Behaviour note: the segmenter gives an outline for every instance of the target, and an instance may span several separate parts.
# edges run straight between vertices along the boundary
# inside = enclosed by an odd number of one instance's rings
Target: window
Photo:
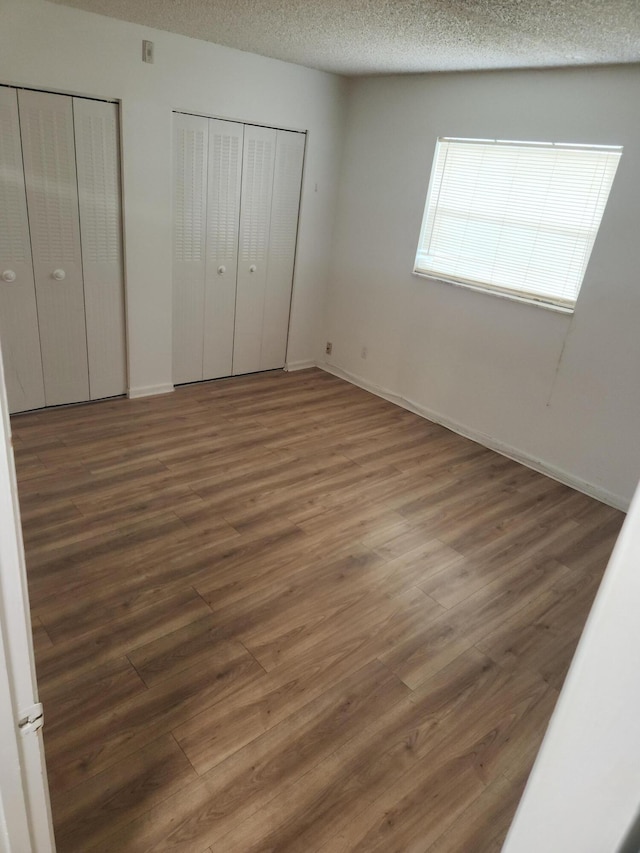
[[[623,148],[615,147],[440,138],[437,143],[415,266],[415,273],[569,312],[574,308]]]

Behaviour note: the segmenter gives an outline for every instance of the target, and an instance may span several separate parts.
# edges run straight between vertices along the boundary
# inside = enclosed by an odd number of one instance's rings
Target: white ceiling
[[[332,72],[350,75],[640,62],[640,0],[52,0],[56,2],[105,15]]]

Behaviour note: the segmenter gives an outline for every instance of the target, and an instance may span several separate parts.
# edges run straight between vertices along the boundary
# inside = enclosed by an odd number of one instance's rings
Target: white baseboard
[[[162,385],[146,386],[135,388],[129,388],[128,397],[132,399],[169,393],[174,392],[174,386],[171,384],[160,384]]]
[[[347,371],[330,364],[317,362],[317,366],[326,371],[414,413],[478,443],[555,480],[615,508],[626,512],[629,506],[628,500],[605,489],[587,482],[560,468],[523,452],[488,435],[462,425],[436,412]]]
[[[296,371],[300,370],[307,369],[318,366],[316,361],[310,359],[308,360],[301,360],[299,361],[287,362],[284,368],[286,372]]]

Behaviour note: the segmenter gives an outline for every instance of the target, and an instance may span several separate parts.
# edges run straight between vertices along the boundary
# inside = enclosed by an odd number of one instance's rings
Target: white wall
[[[295,362],[316,358],[320,344],[326,281],[345,108],[344,81],[336,76],[38,0],[0,0],[0,83],[37,87],[60,92],[121,100],[128,330],[130,385],[135,393],[171,385],[171,110],[178,109],[214,116],[308,131],[308,138],[288,360]],[[141,39],[155,41],[155,64],[141,62]]]
[[[590,615],[502,853],[536,853],[558,851],[565,853],[611,853],[619,850],[640,809],[640,680],[640,621],[640,489],[630,509]],[[639,848],[629,841],[628,852]]]
[[[327,339],[334,344],[328,363],[370,387],[381,388],[432,416],[619,506],[626,507],[640,475],[640,288],[638,284],[640,265],[640,111],[632,108],[640,89],[640,67],[372,78],[352,82],[328,307]],[[436,139],[439,135],[612,144],[623,144],[625,150],[576,310],[571,317],[411,275]],[[363,345],[369,349],[366,361],[360,357]]]

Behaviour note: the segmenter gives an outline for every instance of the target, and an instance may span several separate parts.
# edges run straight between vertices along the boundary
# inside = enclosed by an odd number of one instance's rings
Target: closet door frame
[[[293,257],[293,266],[286,335],[284,370],[287,370],[291,323],[291,316],[295,294],[299,232],[302,213],[302,205],[309,131],[303,128],[289,127],[238,117],[208,113],[199,111],[195,112],[191,109],[175,106],[171,108],[172,116],[181,115],[226,122],[244,126],[246,131],[247,127],[263,128],[277,132],[282,131],[299,134],[304,137],[302,160],[302,169],[300,183],[300,191],[295,246]],[[172,150],[172,163],[175,155]],[[261,368],[254,372],[262,372]],[[244,163],[241,169],[244,173]],[[235,367],[234,372],[228,375],[235,375]],[[238,268],[240,262],[238,257]]]
[[[124,194],[123,177],[122,104],[120,99],[82,93],[53,90],[0,80],[0,86],[14,91],[18,100],[20,91],[65,96],[72,102],[87,100],[101,104],[114,105],[116,112],[116,124],[118,167],[118,190],[120,210],[120,219],[119,224],[120,256],[119,260],[123,314],[124,358],[124,389],[108,396],[130,396],[131,387],[130,374],[129,318],[128,313],[129,304],[125,258],[126,256]],[[89,375],[89,394],[86,399],[78,402],[90,402],[103,397],[93,394],[91,388],[91,379]],[[37,408],[48,408],[67,404],[49,403],[45,400]],[[75,117],[74,119],[74,144],[75,142]],[[81,257],[82,268],[84,277],[84,265]],[[33,259],[31,261],[32,272],[34,270]],[[87,352],[87,362],[89,365],[89,352]]]

